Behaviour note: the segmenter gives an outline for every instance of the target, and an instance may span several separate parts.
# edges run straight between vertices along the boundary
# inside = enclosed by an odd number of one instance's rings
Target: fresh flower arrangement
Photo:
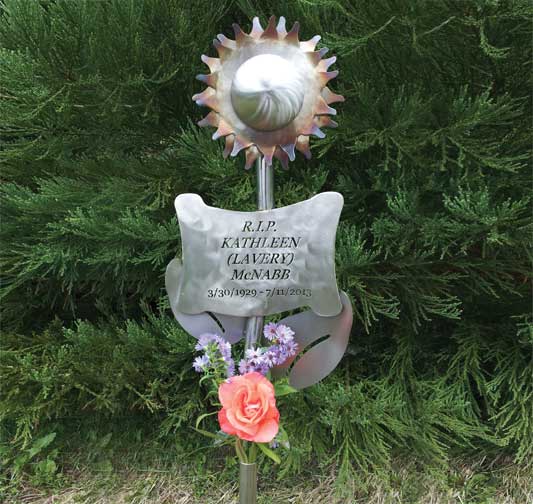
[[[270,346],[265,347],[254,347],[245,350],[244,358],[240,360],[237,375],[235,362],[232,356],[232,346],[218,334],[205,334],[200,337],[195,349],[202,354],[195,359],[193,365],[194,370],[203,374],[200,383],[208,382],[210,388],[209,395],[218,398],[219,412],[203,414],[197,419],[196,430],[217,440],[218,445],[233,443],[240,462],[247,463],[255,463],[258,448],[266,455],[279,464],[281,458],[272,450],[281,445],[288,448],[287,435],[280,425],[280,417],[275,398],[296,391],[284,380],[277,381],[275,385],[269,380],[271,368],[282,364],[288,359],[296,355],[298,347],[294,339],[294,333],[287,325],[272,323],[264,325],[263,333]],[[198,429],[200,423],[205,417],[217,413],[221,431],[215,434]]]

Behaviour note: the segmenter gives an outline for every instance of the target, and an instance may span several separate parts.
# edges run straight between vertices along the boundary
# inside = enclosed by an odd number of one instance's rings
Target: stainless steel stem
[[[257,467],[256,463],[246,463],[240,462],[240,481],[239,500],[239,504],[256,504],[257,500]]]
[[[257,202],[258,210],[268,210],[274,208],[274,193],[273,189],[274,185],[273,166],[267,167],[264,158],[261,154],[256,161],[257,187]],[[247,349],[256,346],[261,337],[263,327],[264,317],[260,316],[254,316],[247,319],[245,331],[245,348]]]
[[[256,162],[257,188],[257,202],[258,210],[271,210],[274,206],[274,190],[273,166],[267,167],[263,156],[259,156]]]

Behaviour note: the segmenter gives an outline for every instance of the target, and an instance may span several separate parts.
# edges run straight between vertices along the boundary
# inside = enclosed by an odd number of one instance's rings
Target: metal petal
[[[231,157],[235,157],[241,150],[246,148],[253,144],[251,143],[253,142],[244,139],[240,137],[236,136],[235,139],[232,151],[231,152]]]
[[[210,111],[208,115],[199,121],[197,122],[198,126],[203,127],[210,126],[214,127],[218,127],[219,121],[219,116],[216,112]]]
[[[222,34],[218,34],[217,37],[222,45],[230,50],[235,50],[237,47],[236,41],[230,39],[224,35]]]
[[[253,166],[253,164],[258,157],[259,156],[259,152],[257,148],[254,146],[249,147],[251,148],[246,149],[245,153],[246,157],[246,160],[245,169],[248,170]]]
[[[324,99],[320,96],[318,96],[317,99],[315,106],[315,110],[314,113],[317,114],[326,114],[335,115],[337,114],[336,110],[328,105]]]
[[[266,157],[267,166],[271,164],[273,157],[279,158],[285,165],[285,154],[276,154],[277,147],[287,154],[290,160],[294,159],[294,149],[285,148],[296,142],[294,136],[308,137],[313,134],[323,139],[324,135],[320,130],[321,126],[335,126],[335,121],[313,119],[313,115],[336,114],[335,109],[328,106],[332,103],[345,100],[342,96],[334,93],[325,87],[330,80],[337,76],[338,71],[328,72],[328,68],[336,61],[335,57],[323,59],[328,50],[326,47],[314,51],[321,38],[318,34],[307,41],[299,42],[299,25],[296,21],[288,33],[284,17],[271,16],[264,30],[259,19],[256,15],[253,19],[250,35],[246,33],[236,24],[232,24],[235,35],[235,41],[222,34],[218,34],[214,44],[221,58],[212,58],[203,54],[202,59],[210,68],[212,74],[201,74],[196,77],[209,88],[193,97],[199,105],[208,106],[222,116],[230,126],[219,129],[212,137],[216,139],[222,136],[231,137],[226,143],[225,155],[236,156],[238,152],[255,144],[261,152],[269,147]],[[292,54],[295,50],[288,45],[295,45],[300,53],[299,58],[305,57],[313,63],[317,70],[314,76],[315,83],[307,92],[312,93],[312,99],[306,101],[306,109],[303,114],[295,118],[293,123],[272,132],[262,132],[253,130],[244,126],[235,113],[228,95],[235,69],[242,63],[239,59],[242,52],[246,50],[245,60],[268,49],[265,45],[285,46],[285,50]],[[296,146],[308,159],[311,155],[307,139],[300,140]],[[247,156],[246,168],[250,166],[249,162],[254,156]],[[228,146],[232,141],[231,150],[227,152]],[[202,120],[201,124],[206,125],[207,120]],[[218,122],[210,125],[219,126]]]
[[[313,51],[318,43],[321,39],[321,35],[316,35],[307,41],[300,42],[300,47],[304,52]]]
[[[264,30],[263,29],[260,22],[258,17],[254,17],[252,21],[252,29],[250,33],[250,36],[257,39],[260,38]]]
[[[268,24],[264,32],[262,33],[261,38],[276,39],[278,38],[278,33],[276,27],[276,18],[275,16],[271,16],[269,20]]]
[[[309,145],[309,138],[308,136],[300,135],[297,140],[296,145],[296,149],[300,152],[309,160],[312,156]]]
[[[339,102],[343,102],[346,100],[345,99],[342,95],[332,92],[328,87],[324,87],[324,88],[321,93],[322,96],[328,105],[329,104]]]
[[[196,79],[200,81],[213,88],[216,88],[216,84],[218,79],[218,73],[214,73],[210,74],[200,74],[196,75]]]
[[[321,72],[318,74],[320,83],[324,86],[332,79],[338,76],[338,70],[334,70],[336,71],[326,72]]]
[[[291,29],[287,34],[284,40],[290,44],[298,46],[300,44],[299,39],[299,33],[300,25],[298,21],[296,21]]]
[[[216,140],[221,137],[224,137],[230,134],[234,133],[232,127],[221,118],[219,121],[219,123],[217,131],[212,135],[212,140]]]
[[[220,59],[211,57],[202,54],[201,58],[202,62],[204,62],[209,68],[211,72],[211,73],[218,72],[221,68],[221,64]]]
[[[291,161],[295,161],[295,146],[296,140],[292,143],[290,143],[286,145],[282,145],[281,147],[283,150],[288,156]]]
[[[280,16],[279,21],[277,27],[277,31],[280,37],[280,38],[284,38],[287,34],[286,25],[286,20],[284,16]]]
[[[223,158],[226,159],[231,153],[234,147],[235,135],[228,135],[225,140],[225,148],[223,152]]]
[[[214,38],[213,43],[213,44],[218,53],[219,56],[221,61],[223,61],[229,58],[232,52],[232,50],[222,44],[219,40],[215,39]]]
[[[321,115],[323,116],[319,116],[315,117],[315,124],[320,128],[325,127],[334,128],[338,127],[338,123],[331,119],[331,117],[326,115]]]
[[[267,168],[268,167],[272,166],[272,162],[276,146],[258,146],[261,151],[264,157]]]
[[[216,111],[218,111],[218,102],[216,98],[216,94],[214,88],[208,87],[201,93],[197,94],[192,97],[193,101],[195,101],[197,105],[203,106],[207,106],[211,108]]]
[[[335,56],[328,58],[319,62],[317,66],[317,70],[321,72],[326,72],[331,65],[335,63],[337,58]]]
[[[281,164],[283,169],[288,169],[288,165],[289,157],[286,152],[279,147],[276,147],[274,154],[274,158],[275,157],[279,160]]]
[[[250,36],[244,32],[238,24],[234,23],[233,23],[232,27],[234,31],[235,36],[235,40],[238,47],[240,45]]]
[[[317,66],[321,60],[321,56],[320,51],[316,51],[314,52],[307,52],[306,54],[309,59],[314,66]]]
[[[305,135],[310,136],[308,135],[313,135],[319,138],[323,138],[326,136],[325,135],[319,128],[315,123],[313,118],[311,123],[302,131],[302,134]]]
[[[310,133],[317,137],[322,139],[323,138],[326,136],[324,132],[320,130],[320,129],[318,126],[314,125]]]

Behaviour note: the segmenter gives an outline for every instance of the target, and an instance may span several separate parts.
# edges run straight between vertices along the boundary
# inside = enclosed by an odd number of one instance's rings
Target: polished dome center
[[[298,114],[303,104],[305,91],[305,83],[301,74],[289,61],[279,56],[271,54],[263,54],[251,58],[244,62],[237,71],[232,82],[231,97],[234,110],[240,119],[249,126],[259,131],[271,131],[283,128],[291,122]]]

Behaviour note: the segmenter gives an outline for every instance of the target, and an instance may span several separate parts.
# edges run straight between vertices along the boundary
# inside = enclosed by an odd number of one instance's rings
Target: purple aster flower
[[[264,360],[262,355],[260,358],[248,360],[244,359],[240,361],[239,367],[239,371],[241,375],[251,372],[258,372],[264,375],[267,373],[270,367]]]
[[[225,341],[218,344],[218,350],[223,360],[227,363],[228,363],[232,360],[231,357],[231,344]]]
[[[273,365],[280,365],[286,360],[287,356],[285,352],[283,347],[278,345],[274,345],[270,347],[269,352],[269,357]]]
[[[235,365],[231,355],[231,344],[223,339],[222,337],[216,334],[205,333],[201,335],[195,348],[196,350],[205,352],[205,355],[196,359],[193,365],[196,370],[205,371],[209,364],[215,373],[226,374],[228,377],[233,375],[235,371]]]
[[[276,331],[277,338],[279,342],[283,344],[293,340],[294,332],[292,329],[285,325],[278,325]]]
[[[298,349],[298,345],[294,340],[290,340],[284,345],[285,353],[286,351],[288,357],[292,357],[296,354]]]
[[[206,355],[202,355],[204,356],[196,357],[193,363],[193,367],[196,372],[201,372],[205,371],[205,368],[209,365],[210,361],[208,356]]]
[[[246,350],[245,352],[245,356],[248,361],[251,361],[260,358],[263,354],[263,349],[259,348],[251,348]]]
[[[202,334],[198,339],[198,342],[195,347],[195,350],[200,351],[204,351],[211,342],[217,338],[217,335],[208,333],[204,333],[206,334]]]
[[[267,340],[272,341],[277,337],[277,327],[278,327],[276,323],[271,322],[271,323],[266,324],[263,331],[264,335]]]
[[[231,357],[231,344],[223,339],[219,338],[218,345],[219,345],[219,349],[221,353],[224,357]]]
[[[242,359],[239,364],[239,373],[242,375],[252,371],[251,368],[251,366],[249,362],[243,359]]]
[[[295,355],[298,347],[294,339],[294,331],[289,327],[285,325],[279,325],[275,323],[270,323],[264,326],[264,336],[274,344],[265,349],[259,347],[246,349],[244,358],[239,362],[239,372],[241,375],[255,371],[260,373],[266,375],[273,366],[281,365],[290,357]]]
[[[274,347],[270,347],[262,356],[263,361],[267,364],[269,368],[274,366],[275,353],[270,349]]]
[[[262,360],[251,364],[254,368],[254,370],[264,375],[266,375],[268,372],[271,366],[270,366],[265,362]]]
[[[279,354],[278,352],[277,358],[276,365],[282,365],[287,359],[289,357],[286,351],[283,347],[280,347]]]

